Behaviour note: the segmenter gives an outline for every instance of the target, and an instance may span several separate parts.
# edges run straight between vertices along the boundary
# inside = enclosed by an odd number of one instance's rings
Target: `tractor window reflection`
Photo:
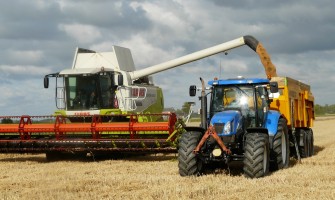
[[[243,115],[251,114],[253,112],[254,108],[254,97],[253,87],[245,86],[239,86],[231,85],[233,86],[223,87],[218,86],[213,89],[212,108],[213,114],[220,112],[224,110],[239,110],[241,111]]]

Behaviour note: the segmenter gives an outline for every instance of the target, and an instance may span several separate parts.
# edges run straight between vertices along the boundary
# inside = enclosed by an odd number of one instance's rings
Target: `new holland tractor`
[[[113,46],[112,52],[97,52],[81,48],[77,49],[71,69],[66,69],[56,73],[45,75],[44,80],[45,89],[49,87],[49,77],[56,78],[56,104],[58,109],[53,116],[0,116],[1,121],[13,121],[9,124],[0,124],[0,153],[45,153],[50,160],[56,155],[64,153],[101,153],[130,152],[137,153],[178,152],[179,172],[183,176],[200,174],[208,162],[223,162],[227,163],[234,160],[244,160],[246,176],[259,177],[266,175],[268,170],[268,162],[274,163],[275,169],[287,167],[291,149],[299,157],[307,157],[313,154],[313,135],[311,129],[314,117],[313,104],[314,99],[308,85],[287,77],[277,77],[276,70],[263,46],[253,36],[245,36],[156,65],[136,71],[129,48]],[[212,91],[208,115],[206,100],[202,100],[202,118],[201,127],[188,127],[172,113],[162,113],[164,100],[161,88],[153,84],[150,75],[219,53],[246,45],[258,54],[268,77],[260,79],[213,80],[209,82]],[[201,99],[207,98],[205,89],[203,89]],[[192,95],[196,88],[192,87]]]
[[[208,82],[210,86],[209,114],[207,114],[207,95],[202,78],[201,107],[202,113],[201,128],[195,128],[181,135],[178,148],[179,172],[181,176],[199,175],[211,164],[223,165],[235,161],[243,163],[243,170],[246,177],[255,178],[263,177],[269,173],[269,169],[276,170],[289,167],[290,156],[295,156],[299,159],[312,156],[314,152],[314,144],[313,132],[311,128],[314,117],[313,103],[314,98],[310,92],[310,86],[287,77],[271,77],[276,74],[274,70],[266,75],[271,79],[259,78],[246,78],[241,77],[224,80],[212,80]],[[196,86],[190,86],[190,96],[196,96]]]

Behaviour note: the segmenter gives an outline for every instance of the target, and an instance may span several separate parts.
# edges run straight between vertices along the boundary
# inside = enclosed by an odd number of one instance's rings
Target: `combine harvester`
[[[0,124],[0,152],[7,153],[46,153],[48,159],[67,152],[84,154],[89,153],[140,152],[145,153],[168,152],[176,152],[179,148],[179,171],[182,176],[193,175],[201,173],[203,164],[214,162],[223,162],[227,163],[234,160],[257,159],[261,158],[248,158],[250,138],[256,143],[260,140],[254,135],[261,135],[263,146],[266,151],[262,153],[263,157],[271,155],[269,159],[263,159],[263,173],[245,173],[250,177],[259,177],[266,174],[268,161],[277,159],[278,169],[288,165],[289,153],[290,146],[298,158],[311,155],[313,137],[311,129],[314,117],[313,104],[314,99],[308,86],[292,79],[287,77],[277,77],[275,68],[272,64],[270,58],[261,44],[253,36],[244,36],[216,46],[193,53],[167,62],[136,71],[129,48],[113,46],[113,51],[100,53],[85,49],[77,48],[72,68],[57,73],[46,75],[44,81],[45,88],[49,88],[49,77],[56,77],[56,105],[58,109],[53,116],[8,116],[0,117],[4,121],[14,121],[14,124]],[[179,121],[174,113],[162,113],[163,107],[163,96],[161,88],[154,85],[150,75],[222,52],[246,45],[258,53],[267,75],[267,79],[252,79],[218,80],[209,81],[211,88],[210,112],[208,116],[204,83],[202,90],[202,118],[201,127],[186,127],[180,119]],[[242,113],[242,107],[230,107],[226,106],[233,100],[233,92],[237,94],[252,94],[248,95],[253,102],[255,110],[250,109],[248,114]],[[192,86],[190,92],[195,95],[196,86]],[[223,96],[217,101],[220,91]],[[216,104],[222,104],[220,108],[215,108]],[[268,98],[271,93],[272,99]]]

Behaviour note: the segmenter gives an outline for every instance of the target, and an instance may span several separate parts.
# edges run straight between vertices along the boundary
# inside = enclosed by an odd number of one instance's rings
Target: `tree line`
[[[315,115],[320,115],[335,114],[335,104],[330,105],[326,104],[324,106],[317,104],[316,104],[314,108]]]

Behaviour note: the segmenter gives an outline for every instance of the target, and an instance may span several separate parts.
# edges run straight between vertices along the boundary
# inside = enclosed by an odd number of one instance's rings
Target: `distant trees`
[[[2,124],[12,124],[13,122],[13,120],[9,118],[3,118],[1,121]]]
[[[335,104],[330,105],[326,104],[324,106],[317,104],[316,104],[314,108],[315,114],[318,115],[333,114],[335,114]]]

